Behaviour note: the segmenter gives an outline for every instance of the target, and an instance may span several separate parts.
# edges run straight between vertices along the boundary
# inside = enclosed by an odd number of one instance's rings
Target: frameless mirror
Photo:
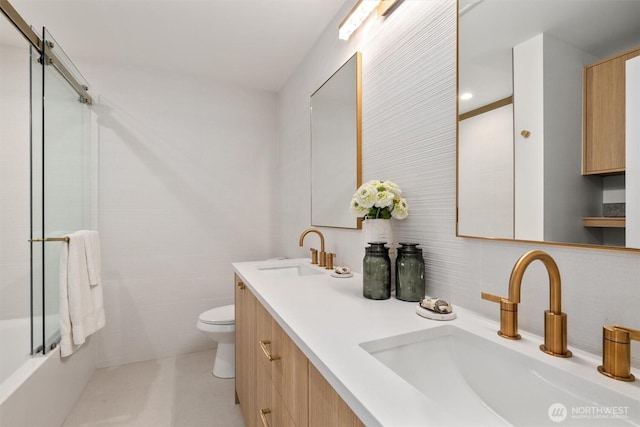
[[[311,96],[311,225],[344,228],[360,228],[360,222],[350,211],[351,197],[361,183],[361,55],[358,51],[318,89]]]
[[[612,0],[458,0],[458,104],[457,235],[461,236],[569,244],[640,248],[640,189],[632,177],[640,173],[640,153],[630,153],[629,149],[639,144],[627,142],[626,166],[614,171],[585,174],[583,167],[583,133],[594,128],[598,115],[585,106],[593,85],[589,78],[584,81],[585,69],[610,60],[623,52],[634,52],[640,45],[640,1]],[[598,77],[607,84],[621,84],[624,92],[616,98],[627,98],[627,108],[622,100],[620,132],[623,136],[622,156],[624,160],[625,116],[640,103],[638,92],[628,90],[640,76],[624,71],[619,83],[612,76]],[[626,206],[626,219],[614,212],[615,218],[608,217],[607,209]],[[624,70],[625,62],[640,61],[634,54],[627,54],[617,66]],[[640,131],[627,128],[627,141],[638,141]],[[603,106],[607,101],[600,99],[596,103]]]

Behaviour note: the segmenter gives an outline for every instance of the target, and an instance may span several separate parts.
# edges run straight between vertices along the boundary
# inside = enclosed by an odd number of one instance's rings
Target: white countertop
[[[330,271],[322,269],[324,274],[299,277],[271,277],[259,271],[258,267],[280,263],[283,267],[310,260],[293,260],[245,262],[233,263],[234,270],[281,326],[338,393],[367,426],[405,426],[428,425],[438,407],[429,399],[363,349],[361,343],[449,324],[469,331],[549,364],[579,375],[602,386],[640,401],[640,381],[627,383],[610,379],[598,373],[596,368],[601,362],[601,357],[572,348],[569,336],[569,347],[575,356],[569,359],[557,358],[542,353],[538,348],[544,338],[521,331],[522,339],[517,341],[506,340],[497,336],[498,323],[456,306],[455,301],[451,301],[458,319],[444,322],[426,319],[417,315],[415,311],[417,303],[400,301],[392,295],[391,299],[379,301],[365,299],[362,295],[362,276],[356,273],[352,278],[334,278],[329,275]],[[429,363],[429,354],[424,354],[424,364]]]

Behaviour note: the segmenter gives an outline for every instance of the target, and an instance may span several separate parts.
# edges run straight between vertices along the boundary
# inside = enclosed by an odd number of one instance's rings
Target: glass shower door
[[[32,240],[44,237],[44,203],[43,182],[44,160],[42,118],[43,80],[43,69],[39,52],[30,46],[31,57],[30,66],[30,84],[31,98],[30,102],[31,118],[31,148],[30,152],[31,172],[30,184],[31,210],[30,236]],[[44,346],[44,260],[45,252],[44,243],[34,243],[31,246],[31,355],[43,352]]]
[[[77,93],[51,61],[51,57],[45,54],[41,66],[42,89],[41,136],[41,144],[34,144],[34,163],[41,163],[33,167],[34,208],[32,214],[37,235],[47,239],[64,236],[78,230],[90,228],[91,185],[93,176],[91,172],[90,111],[86,104],[80,101]],[[60,256],[67,243],[57,240],[41,242],[39,247],[32,245],[34,254],[33,263],[34,290],[33,297],[34,349],[38,348],[38,340],[45,354],[60,338],[59,300],[60,280]],[[44,52],[55,52],[55,61],[63,61],[67,70],[73,70],[76,80],[85,81],[46,29],[43,32],[43,44],[48,47]]]

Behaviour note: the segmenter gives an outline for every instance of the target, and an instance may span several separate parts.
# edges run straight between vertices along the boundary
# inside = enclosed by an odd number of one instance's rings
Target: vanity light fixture
[[[380,1],[377,7],[377,14],[380,16],[385,16],[392,12],[392,11],[396,5],[397,5],[402,1],[398,0],[380,0]]]
[[[359,0],[339,26],[339,39],[344,40],[348,40],[351,35],[371,13],[377,6],[380,0]]]
[[[376,8],[378,16],[387,16],[400,2],[400,0],[359,0],[339,26],[339,39],[344,40],[348,40],[350,36],[371,13]]]

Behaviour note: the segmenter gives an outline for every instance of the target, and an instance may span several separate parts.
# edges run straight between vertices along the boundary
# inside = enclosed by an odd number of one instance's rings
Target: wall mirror
[[[358,51],[343,65],[318,89],[311,96],[311,225],[344,228],[361,228],[360,222],[350,211],[350,199],[361,183],[361,55]]]
[[[633,176],[640,176],[640,153],[629,154],[629,147],[639,145],[640,131],[627,128],[626,137],[639,142],[626,145],[626,168],[608,172],[583,174],[583,133],[594,128],[598,114],[590,112],[586,99],[593,97],[585,69],[610,60],[624,52],[637,52],[624,57],[622,69],[630,62],[640,70],[640,56],[626,60],[640,53],[640,2],[620,0],[458,0],[458,103],[457,236],[640,249],[640,188]],[[637,106],[626,107],[622,100],[622,131],[624,144],[625,116],[637,108],[638,91],[626,99]],[[623,93],[618,98],[625,99],[624,84],[629,89],[640,76],[639,71],[622,76]],[[612,77],[599,77],[600,81],[614,81]]]

